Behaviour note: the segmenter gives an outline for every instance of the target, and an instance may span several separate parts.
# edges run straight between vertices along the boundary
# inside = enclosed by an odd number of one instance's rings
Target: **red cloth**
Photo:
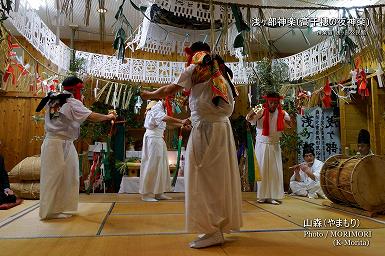
[[[358,92],[361,96],[370,96],[369,91],[367,85],[367,81],[366,74],[363,68],[359,72],[357,69],[357,74]]]
[[[323,105],[324,103],[324,108],[330,108],[331,106],[332,99],[331,98],[331,89],[330,84],[328,78],[326,81],[326,85],[324,87],[324,97],[322,99]]]
[[[75,99],[81,100],[81,89],[85,88],[84,87],[83,83],[78,83],[78,84],[70,86],[63,86],[64,90],[68,90],[73,92],[73,95]]]
[[[193,57],[196,52],[194,52],[188,47],[187,46],[184,50],[187,55],[188,55],[187,60],[186,67],[188,67],[192,62]]]
[[[269,98],[264,96],[263,98],[267,101],[263,104],[264,113],[263,114],[264,119],[263,120],[263,126],[262,135],[267,136],[269,136],[270,128],[269,124],[270,120],[269,116],[270,114],[268,103],[270,101],[279,101],[284,97],[276,98]],[[277,131],[283,131],[284,129],[284,112],[280,103],[279,104],[277,108],[278,109],[277,126]]]
[[[167,96],[165,102],[166,113],[167,115],[172,117],[173,115],[172,106],[171,102],[172,98],[173,97]]]

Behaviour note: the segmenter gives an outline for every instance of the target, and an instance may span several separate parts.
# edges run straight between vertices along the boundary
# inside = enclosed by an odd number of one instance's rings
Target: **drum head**
[[[355,199],[360,207],[366,210],[371,211],[381,211],[385,210],[385,157],[376,155],[368,155],[370,156],[363,157],[356,165],[352,174],[351,180],[352,182],[352,192]]]

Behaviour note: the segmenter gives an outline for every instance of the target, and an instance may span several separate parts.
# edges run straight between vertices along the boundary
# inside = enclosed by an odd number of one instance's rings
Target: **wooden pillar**
[[[344,101],[343,100],[339,100],[340,119],[340,138],[341,148],[344,149],[345,147],[349,147],[348,143],[347,145],[346,130],[346,105]]]
[[[383,154],[383,152],[381,152],[381,145],[380,126],[381,118],[379,108],[379,92],[377,82],[372,76],[370,83],[371,85],[371,104],[370,113],[368,113],[370,117],[370,122],[369,126],[371,138],[371,147],[372,151],[376,154]]]

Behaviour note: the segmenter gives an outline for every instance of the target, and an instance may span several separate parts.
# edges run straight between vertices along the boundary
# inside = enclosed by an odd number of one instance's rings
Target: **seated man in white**
[[[319,197],[326,198],[320,186],[320,182],[319,180],[320,176],[320,172],[324,162],[315,159],[314,149],[310,146],[305,144],[303,151],[303,157],[305,161],[304,163],[295,166],[291,169],[294,169],[294,173],[290,180],[290,187],[294,195],[302,196],[306,196],[313,199]]]

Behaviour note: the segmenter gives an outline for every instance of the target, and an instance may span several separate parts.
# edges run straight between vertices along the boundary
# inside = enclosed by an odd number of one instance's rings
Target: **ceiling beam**
[[[265,9],[285,9],[306,10],[338,10],[343,9],[372,8],[385,7],[385,4],[370,5],[360,6],[342,7],[332,6],[278,6],[264,5],[260,5],[242,4],[234,2],[230,2],[212,1],[213,4],[218,5],[223,5],[221,6],[227,5],[234,4],[240,7],[258,8]],[[201,3],[209,5],[211,1],[209,0],[190,0],[188,1]]]

